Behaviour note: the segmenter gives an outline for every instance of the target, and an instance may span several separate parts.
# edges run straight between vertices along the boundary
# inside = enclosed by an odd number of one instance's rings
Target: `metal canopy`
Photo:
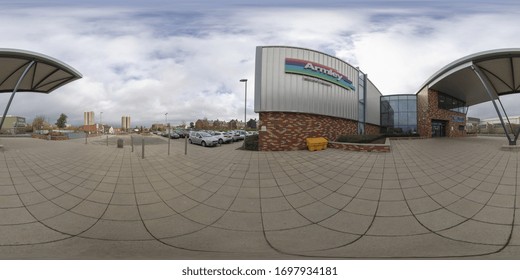
[[[514,131],[499,97],[503,95],[511,94],[520,92],[520,49],[516,48],[514,49],[501,49],[482,52],[465,57],[451,63],[433,75],[421,88],[427,87],[448,94],[465,102],[469,106],[489,101],[492,101],[493,104],[509,141],[509,145],[515,145],[520,134],[520,127]]]
[[[21,81],[17,90],[19,92],[32,92],[49,93],[58,88],[66,84],[82,77],[82,75],[76,70],[63,62],[42,54],[22,50],[8,49],[4,49],[0,48],[0,92],[13,92],[17,83],[25,69],[33,61],[35,62]]]
[[[502,49],[483,52],[464,57],[451,63],[440,70],[427,80],[427,81],[421,88],[425,86],[450,95],[463,101],[469,106],[489,101],[491,100],[479,77],[475,73],[472,66],[478,66],[489,81],[495,93],[494,98],[498,98],[498,96],[520,92],[520,48],[514,49]]]
[[[66,64],[60,61],[45,55],[33,52],[22,50],[0,48],[0,93],[5,92],[10,92],[12,93],[4,112],[0,125],[1,129],[10,106],[16,92],[38,92],[47,94],[60,87],[68,83],[81,78],[82,76],[78,71]]]

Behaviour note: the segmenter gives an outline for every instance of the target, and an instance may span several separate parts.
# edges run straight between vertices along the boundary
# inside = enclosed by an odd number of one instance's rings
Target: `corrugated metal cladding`
[[[315,78],[285,72],[285,59],[290,58],[303,60],[327,66],[346,76],[353,84],[357,90],[358,80],[358,70],[339,59],[322,53],[305,49],[289,47],[257,47],[255,85],[255,112],[262,112],[276,111],[285,112],[295,112],[317,114],[358,120],[358,96],[356,91],[349,90],[334,84]]]
[[[365,113],[366,111],[366,118],[365,122],[371,124],[380,125],[380,104],[381,94],[380,92],[371,81],[367,79],[367,83],[366,106]]]

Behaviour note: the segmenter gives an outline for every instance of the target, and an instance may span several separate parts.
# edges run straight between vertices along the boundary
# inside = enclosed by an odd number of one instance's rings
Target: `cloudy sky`
[[[165,112],[172,124],[188,123],[199,118],[228,120],[244,118],[244,85],[239,79],[248,79],[247,118],[258,118],[253,109],[254,67],[255,46],[264,45],[283,45],[310,48],[341,58],[365,72],[383,94],[416,93],[421,85],[434,73],[447,64],[461,57],[485,50],[520,47],[520,3],[516,1],[485,1],[455,0],[420,1],[260,0],[88,0],[80,1],[58,0],[3,0],[0,15],[1,48],[23,49],[45,54],[67,63],[82,73],[83,78],[58,89],[49,95],[30,93],[18,93],[8,114],[26,116],[30,122],[36,115],[45,115],[53,124],[62,112],[69,116],[69,123],[77,125],[83,123],[83,111],[95,111],[97,122],[102,111],[103,122],[119,125],[121,115],[131,115],[133,125],[147,125],[165,121]],[[470,108],[469,115],[483,118],[496,116],[489,103]],[[506,108],[512,115],[520,115],[520,96],[509,96],[505,102]],[[9,94],[0,94],[0,110],[5,108]]]

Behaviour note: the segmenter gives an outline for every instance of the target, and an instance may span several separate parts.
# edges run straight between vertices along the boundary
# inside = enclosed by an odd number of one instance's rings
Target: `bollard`
[[[168,122],[168,155],[170,155],[170,150],[171,136],[170,125]]]
[[[85,134],[85,144],[87,144],[88,135],[86,131]]]
[[[131,136],[131,152],[134,152],[134,145],[133,140],[133,136]]]
[[[185,135],[185,155],[187,155],[187,149],[188,139],[188,135]]]
[[[109,144],[108,139],[108,135],[106,135],[106,145],[108,148]]]
[[[142,159],[146,158],[145,157],[145,140],[143,136],[142,138]]]

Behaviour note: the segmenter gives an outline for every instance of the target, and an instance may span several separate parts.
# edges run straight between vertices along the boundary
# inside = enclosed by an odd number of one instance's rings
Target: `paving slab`
[[[257,259],[332,258],[391,258],[520,259],[520,198],[519,153],[499,150],[506,140],[501,138],[481,137],[409,140],[394,140],[391,153],[362,153],[329,149],[314,153],[306,151],[276,152],[254,152],[240,150],[241,142],[213,148],[188,145],[188,154],[184,155],[184,141],[171,140],[171,154],[167,154],[167,139],[149,135],[146,139],[146,157],[142,159],[139,146],[133,153],[129,144],[120,150],[113,145],[106,146],[106,139],[55,141],[24,138],[2,140],[4,146],[0,161],[0,259]],[[123,138],[129,143],[130,136],[116,136]],[[140,136],[132,136],[140,144]]]

